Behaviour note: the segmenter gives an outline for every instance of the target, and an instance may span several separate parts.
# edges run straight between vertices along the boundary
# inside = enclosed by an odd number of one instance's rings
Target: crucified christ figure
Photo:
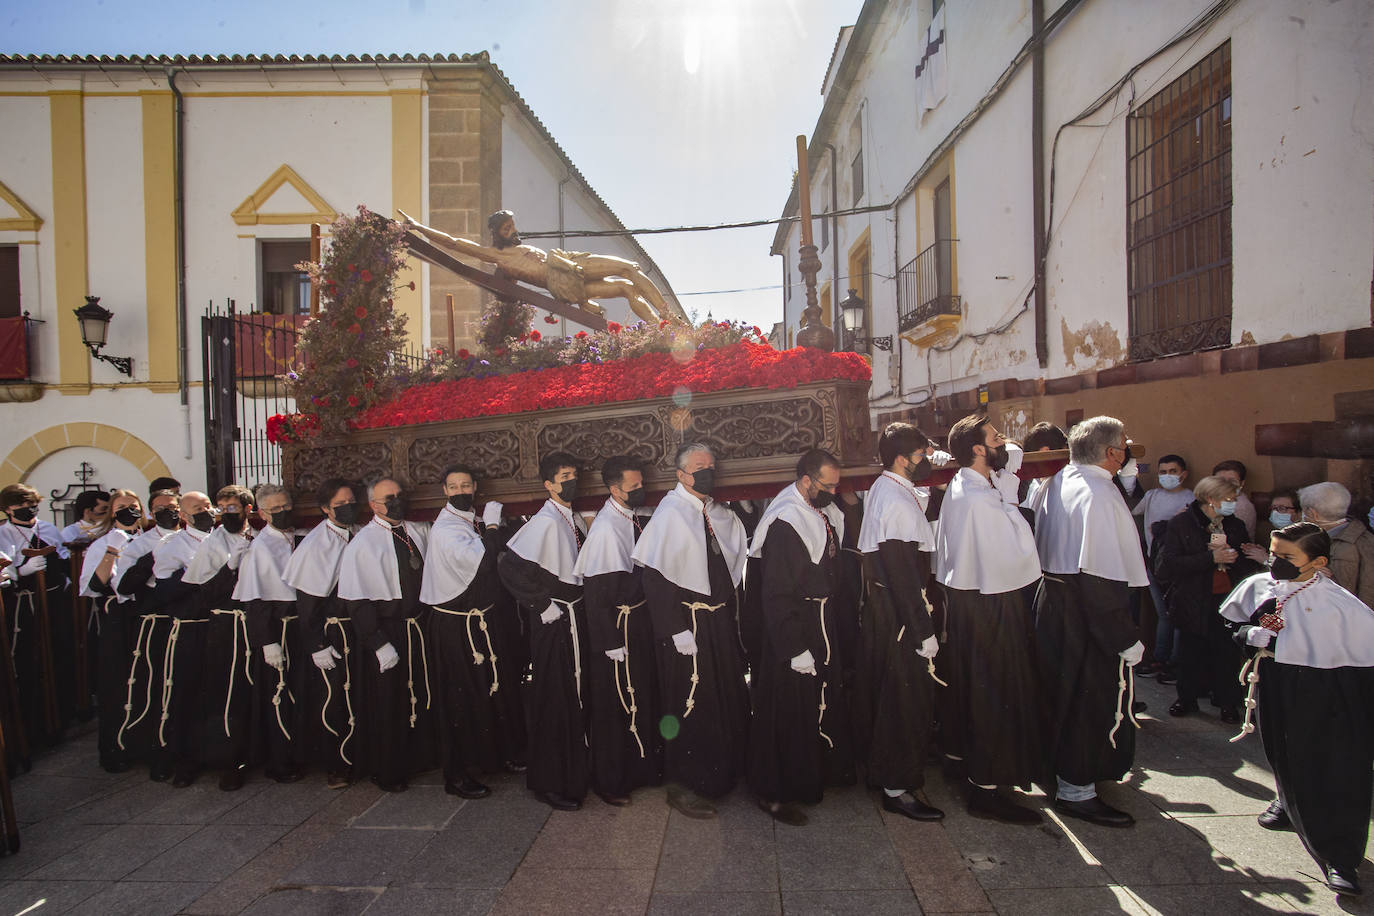
[[[590,300],[604,298],[624,298],[636,315],[647,321],[671,320],[688,321],[686,315],[674,304],[670,304],[635,262],[612,256],[557,250],[547,251],[521,242],[512,211],[500,210],[487,219],[493,245],[485,246],[419,223],[403,211],[397,210],[406,228],[419,233],[440,247],[458,254],[496,265],[499,271],[512,278],[547,290],[555,298],[577,305],[596,315],[604,314],[603,309]]]

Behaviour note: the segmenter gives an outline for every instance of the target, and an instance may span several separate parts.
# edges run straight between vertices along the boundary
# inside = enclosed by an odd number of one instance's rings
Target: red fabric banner
[[[22,317],[0,319],[0,380],[9,381],[19,381],[29,379],[29,362],[26,331],[26,320]]]
[[[267,378],[285,375],[296,366],[296,344],[298,331],[309,318],[304,315],[249,314],[235,316],[235,373],[238,378]]]

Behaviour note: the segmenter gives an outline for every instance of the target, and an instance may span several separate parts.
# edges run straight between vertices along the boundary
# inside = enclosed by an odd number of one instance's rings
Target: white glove
[[[1125,660],[1128,666],[1134,667],[1143,659],[1144,651],[1143,643],[1138,641],[1118,654]]]
[[[924,658],[933,659],[937,654],[939,650],[939,645],[937,637],[932,635],[924,640],[921,646],[918,650],[918,655]]]
[[[503,504],[495,501],[488,501],[485,505],[483,510],[482,519],[483,523],[490,527],[500,526]]]
[[[545,624],[550,624],[558,620],[564,613],[562,609],[556,603],[551,602],[549,606],[545,611],[541,612],[540,619]]]
[[[1263,627],[1255,626],[1248,631],[1246,638],[1247,645],[1259,648],[1264,648],[1268,647],[1272,639],[1278,635],[1276,632]]]
[[[316,652],[312,653],[312,659],[315,665],[321,670],[333,670],[336,666],[336,660],[343,658],[332,646],[328,646]]]
[[[798,673],[813,675],[817,674],[813,655],[808,649],[791,659],[790,663],[792,670]]]
[[[605,650],[606,657],[614,662],[624,662],[626,658],[625,648],[621,647],[609,650]]]
[[[274,668],[281,669],[284,667],[285,661],[284,653],[282,647],[279,643],[273,643],[263,646],[263,652],[264,658],[267,664]]]
[[[954,461],[952,454],[942,450],[937,449],[928,456],[929,461],[933,467],[943,467]]]
[[[27,576],[46,569],[46,556],[40,555],[28,559],[20,566],[18,574],[21,576]]]
[[[1137,460],[1131,457],[1117,473],[1126,492],[1130,493],[1134,492],[1137,482],[1139,472]]]
[[[227,562],[228,567],[233,570],[237,570],[242,560],[243,556],[252,543],[250,539],[246,537],[234,537],[230,539],[229,556]]]
[[[697,646],[692,632],[688,630],[673,635],[672,638],[675,648],[679,653],[688,656],[693,656],[697,654]]]
[[[397,650],[388,642],[375,652],[379,665],[380,672],[385,672],[394,667],[398,664],[399,658]]]
[[[1014,443],[1008,442],[1006,446],[1008,458],[1004,471],[1013,476],[1017,473],[1023,464],[1024,454],[1024,449],[1020,446]]]

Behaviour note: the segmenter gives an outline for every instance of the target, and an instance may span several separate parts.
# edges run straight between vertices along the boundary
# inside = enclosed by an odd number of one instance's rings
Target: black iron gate
[[[296,345],[299,328],[307,316],[236,312],[234,300],[229,300],[223,310],[212,304],[202,319],[202,347],[206,441],[206,475],[211,494],[223,486],[234,482],[252,488],[264,482],[280,482],[281,462],[279,448],[266,439],[267,420],[274,415],[291,413],[296,409],[284,376],[297,367]]]

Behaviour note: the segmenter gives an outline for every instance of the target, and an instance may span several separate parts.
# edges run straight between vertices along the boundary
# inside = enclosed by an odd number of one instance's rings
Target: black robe
[[[560,581],[553,573],[509,549],[500,555],[498,566],[501,581],[525,613],[530,633],[530,650],[533,680],[526,704],[528,743],[527,785],[530,790],[580,801],[586,794],[590,778],[583,678],[578,677],[587,661],[587,628],[581,587]],[[540,617],[554,598],[564,613],[552,623],[545,624]],[[574,643],[573,627],[579,635]]]
[[[1374,668],[1348,666],[1326,669],[1279,663],[1270,656],[1258,661],[1258,722],[1265,753],[1276,778],[1279,800],[1310,855],[1321,867],[1333,866],[1352,874],[1365,859],[1372,791],[1370,774],[1374,766]],[[1251,626],[1258,625],[1260,616],[1275,611],[1272,599],[1253,612]],[[1250,626],[1241,627],[1234,637],[1242,646]]]
[[[929,662],[917,653],[924,640],[936,632],[922,589],[929,575],[930,557],[913,542],[891,540],[880,542],[877,552],[865,554],[865,571],[870,585],[861,620],[855,708],[856,745],[867,766],[867,783],[874,788],[917,790],[925,785],[924,771],[931,737],[936,683],[928,671]]]
[[[583,583],[588,622],[588,683],[591,691],[589,735],[592,759],[592,782],[597,791],[609,796],[627,796],[635,788],[661,783],[663,770],[663,740],[658,727],[660,711],[653,627],[643,588],[641,567],[629,572],[611,572],[585,577]],[[603,653],[618,648],[627,649],[625,662],[615,662]]]
[[[116,586],[117,593],[133,599],[121,606],[127,609],[133,634],[126,678],[126,700],[128,707],[115,734],[117,747],[131,761],[151,762],[161,747],[157,732],[160,724],[164,673],[171,619],[155,597],[153,583],[154,552],[149,551],[121,574]]]
[[[93,681],[96,695],[97,733],[98,752],[101,766],[117,770],[127,765],[127,755],[117,747],[116,737],[123,720],[130,663],[129,644],[132,637],[128,603],[119,602],[111,583],[102,583],[93,573],[86,585],[100,596],[91,599],[93,618],[98,621],[99,637],[95,642]]]
[[[1037,652],[1030,608],[1035,586],[989,596],[977,591],[943,588],[948,636],[940,654],[949,656],[947,697],[941,722],[942,751],[964,760],[971,782],[981,785],[1018,786],[1029,791],[1032,781],[1043,776],[1042,724],[1038,682]]]
[[[744,771],[747,752],[749,702],[744,659],[737,620],[738,594],[724,557],[714,548],[715,538],[707,526],[707,566],[710,595],[696,593],[676,585],[654,569],[645,567],[643,583],[655,635],[662,714],[658,727],[665,741],[665,777],[704,797],[719,798],[730,792]],[[698,649],[697,656],[686,656],[676,651],[671,635],[692,630]],[[717,610],[689,611],[687,604],[724,605]],[[699,677],[694,689],[692,675]]]
[[[300,757],[305,764],[317,766],[329,774],[344,775],[351,773],[358,746],[357,731],[362,699],[358,686],[361,682],[361,669],[369,653],[359,645],[345,602],[338,599],[336,589],[326,596],[316,596],[297,589],[297,609],[303,657],[294,663],[302,670],[301,693],[296,696],[300,711]],[[306,656],[331,646],[338,655],[333,669],[320,669]]]
[[[504,601],[493,546],[484,535],[486,553],[466,591],[436,607],[429,620],[428,644],[437,709],[440,754],[446,782],[461,782],[466,776],[497,771],[505,761],[524,760],[525,728],[521,695],[523,672],[511,664],[507,656],[520,657],[518,627],[498,618],[511,613]]]
[[[1119,688],[1122,660],[1118,654],[1137,643],[1136,628],[1130,617],[1130,590],[1125,582],[1081,574],[1043,576],[1035,601],[1043,714],[1047,730],[1045,778],[1053,786],[1055,775],[1074,785],[1088,785],[1100,780],[1119,780],[1130,769],[1134,755],[1137,728],[1130,723],[1129,694]],[[1118,726],[1114,716],[1123,716]]]
[[[303,699],[307,669],[316,670],[306,652],[294,601],[250,600],[245,603],[246,625],[256,671],[252,702],[255,737],[262,742],[261,756],[269,776],[285,775],[299,768],[304,762],[305,742],[296,740],[304,720]],[[266,663],[262,647],[274,643],[280,644],[284,654],[284,671],[279,671]]]
[[[401,538],[393,536],[401,598],[394,600],[355,600],[347,602],[358,643],[354,651],[360,653],[361,683],[362,709],[359,716],[358,753],[353,755],[355,775],[369,775],[384,787],[405,784],[412,775],[433,768],[436,756],[432,711],[434,702],[422,634],[431,611],[418,601],[423,568],[411,568],[411,551]],[[375,652],[389,642],[400,657],[397,664],[382,673]]]
[[[165,720],[158,728],[158,754],[167,765],[190,768],[198,767],[210,749],[204,744],[205,697],[206,645],[210,602],[204,593],[211,583],[201,588],[184,582],[185,567],[167,577],[156,580],[151,601],[172,618],[167,640],[164,697],[161,712]],[[232,590],[232,572],[225,567],[218,578],[227,573]]]
[[[263,735],[256,700],[267,681],[260,649],[255,652],[248,631],[243,604],[232,597],[237,581],[237,572],[226,564],[201,589],[201,598],[208,620],[205,631],[199,737],[200,743],[200,762],[205,766],[222,769],[238,768],[260,759]]]
[[[748,783],[755,795],[769,802],[820,802],[824,785],[853,767],[847,699],[842,678],[839,617],[835,604],[839,590],[840,557],[834,531],[826,547],[834,546],[835,556],[823,553],[819,563],[813,563],[806,546],[791,524],[775,519],[762,548],[762,613],[761,654],[751,682],[753,709],[749,744]],[[791,659],[809,650],[814,660],[816,675],[799,673],[791,669]]]
[[[54,551],[46,557],[44,570],[45,590],[43,596],[38,593],[38,573],[24,576],[0,593],[3,598],[5,615],[24,724],[31,743],[56,743],[75,710],[75,658],[73,617],[71,608],[72,594],[68,579],[69,562]],[[56,706],[55,723],[51,723],[46,704],[48,691],[52,692]],[[38,536],[38,526],[34,525],[30,548],[52,546]],[[14,574],[28,559],[21,555],[14,558]],[[48,611],[43,618],[43,597]]]

